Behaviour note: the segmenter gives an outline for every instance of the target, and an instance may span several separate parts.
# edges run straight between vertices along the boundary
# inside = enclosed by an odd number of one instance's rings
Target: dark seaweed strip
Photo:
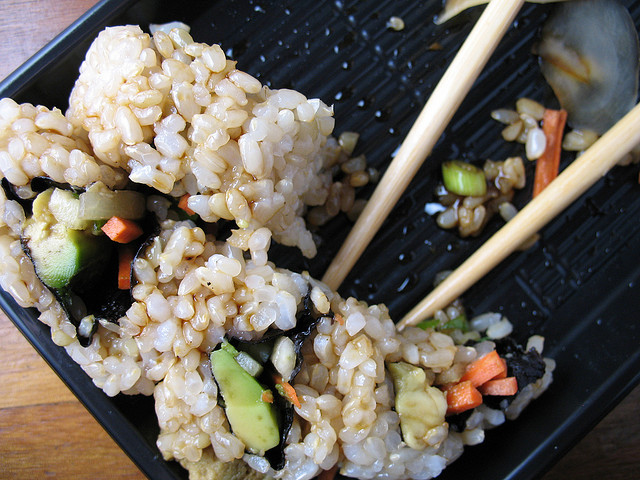
[[[515,376],[517,380],[519,390],[530,384],[531,384],[542,378],[545,372],[545,364],[541,356],[536,350],[532,349],[524,354],[510,358],[506,357],[509,376]]]
[[[39,193],[53,187],[58,189],[71,191],[79,194],[84,192],[85,189],[65,183],[57,182],[47,177],[40,176],[32,179],[30,183],[31,188],[34,192]]]
[[[462,432],[465,430],[467,421],[475,409],[471,409],[455,415],[451,415],[446,418],[446,422],[447,421],[451,430],[457,432]]]
[[[130,291],[117,289],[115,290],[110,290],[108,294],[104,296],[104,300],[99,304],[95,313],[95,317],[105,319],[112,323],[117,323],[120,318],[126,315],[126,312],[132,304],[132,299]]]
[[[276,409],[279,426],[280,436],[280,442],[277,446],[265,452],[265,457],[273,469],[277,471],[284,468],[286,461],[284,450],[286,446],[286,440],[291,429],[295,413],[293,405],[276,391],[272,374],[270,375],[272,388],[274,394],[274,402]],[[270,370],[265,368],[265,371]]]
[[[507,364],[507,375],[516,377],[519,392],[511,396],[483,396],[484,403],[491,408],[504,410],[515,398],[521,390],[528,385],[536,382],[544,375],[546,368],[544,361],[541,355],[534,349],[527,351],[511,337],[495,340],[496,346],[496,350],[500,356],[506,360]]]
[[[544,375],[546,368],[543,358],[534,348],[527,351],[520,345],[515,342],[510,336],[496,341],[496,349],[501,356],[507,361],[508,375],[516,377],[518,384],[518,389],[521,390],[528,385],[537,381]]]

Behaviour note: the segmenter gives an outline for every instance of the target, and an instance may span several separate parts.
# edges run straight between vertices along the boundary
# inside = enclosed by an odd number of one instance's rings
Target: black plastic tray
[[[216,1],[199,1],[105,0],[96,6],[0,85],[0,96],[66,109],[67,98],[86,48],[105,25],[159,23],[178,19],[191,25],[195,40],[219,44],[242,68],[274,88],[291,87],[336,106],[336,134],[350,129],[362,133],[357,152],[366,154],[369,162],[383,170],[482,9],[477,7],[439,28],[431,22],[441,5],[439,1]],[[640,190],[637,166],[617,167],[542,231],[542,240],[531,250],[512,255],[464,296],[465,305],[472,314],[491,310],[505,313],[515,325],[515,337],[522,340],[536,331],[546,337],[545,354],[557,360],[556,380],[548,392],[530,406],[519,419],[487,433],[485,444],[467,449],[462,459],[446,469],[441,478],[448,479],[471,473],[475,479],[532,479],[541,475],[640,381],[640,335],[637,318],[640,307]],[[436,272],[454,268],[501,226],[496,218],[479,238],[461,240],[452,232],[439,230],[423,208],[432,199],[442,160],[457,157],[480,162],[487,157],[496,160],[523,153],[521,146],[501,141],[500,126],[488,118],[493,107],[512,106],[517,98],[527,95],[553,107],[554,100],[530,52],[539,28],[552,6],[526,5],[413,183],[340,290],[342,294],[389,305],[393,318],[399,318],[430,290]],[[37,350],[148,477],[155,479],[185,479],[186,474],[176,463],[163,461],[154,444],[158,428],[149,397],[106,397],[51,339],[47,327],[37,321],[35,312],[19,308],[5,292],[1,292],[0,305]],[[287,249],[273,248],[273,258],[281,265],[308,269],[319,278],[352,226],[341,216],[320,232],[322,241],[317,258],[309,262]],[[385,27],[390,16],[402,17],[407,27],[398,33]],[[640,1],[625,1],[637,25],[640,21]],[[514,202],[521,207],[530,197],[530,186],[516,195]]]

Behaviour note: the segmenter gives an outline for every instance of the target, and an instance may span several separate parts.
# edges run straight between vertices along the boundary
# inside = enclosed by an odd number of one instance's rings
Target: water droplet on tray
[[[397,293],[401,293],[409,290],[413,288],[418,282],[418,278],[416,274],[412,273],[404,279],[400,285],[396,290]]]

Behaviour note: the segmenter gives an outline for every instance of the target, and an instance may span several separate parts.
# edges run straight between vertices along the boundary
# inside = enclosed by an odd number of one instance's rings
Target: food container
[[[336,134],[346,131],[361,132],[356,154],[363,153],[371,165],[383,171],[481,11],[478,7],[438,27],[431,21],[441,8],[440,2],[378,1],[292,2],[196,1],[188,2],[114,0],[101,2],[0,85],[0,96],[64,109],[82,57],[96,34],[106,25],[161,23],[176,20],[189,24],[196,41],[221,44],[227,55],[238,61],[239,67],[273,88],[291,87],[335,106]],[[635,319],[640,308],[640,190],[637,165],[615,168],[541,232],[541,239],[533,248],[513,254],[462,297],[469,314],[498,310],[513,322],[515,338],[522,341],[535,332],[546,337],[545,355],[556,359],[555,383],[516,420],[487,433],[484,444],[467,448],[462,459],[447,468],[440,478],[458,478],[466,473],[477,479],[527,479],[539,476],[640,382],[640,333]],[[454,231],[440,230],[424,206],[434,200],[442,160],[460,158],[481,164],[486,157],[496,160],[523,153],[523,146],[501,140],[501,125],[490,119],[491,109],[512,106],[522,96],[532,97],[551,107],[558,106],[530,51],[539,29],[552,6],[526,4],[434,150],[340,290],[343,296],[353,295],[370,303],[386,303],[397,320],[430,291],[436,272],[455,268],[503,224],[496,216],[479,236],[462,240]],[[1,307],[64,381],[150,479],[182,479],[188,475],[174,462],[164,462],[154,444],[158,430],[151,397],[105,396],[63,350],[52,343],[46,326],[38,322],[36,312],[19,308],[5,292],[1,292]],[[309,261],[285,247],[273,247],[271,259],[280,266],[307,271],[320,278],[347,234],[352,223],[342,215],[318,232],[319,256]],[[531,179],[526,188],[515,195],[514,202],[520,208],[531,197]],[[640,26],[640,1],[623,1]],[[386,25],[393,15],[405,21],[400,31]],[[358,193],[362,199],[371,195],[371,185]],[[573,155],[565,155],[563,167]]]

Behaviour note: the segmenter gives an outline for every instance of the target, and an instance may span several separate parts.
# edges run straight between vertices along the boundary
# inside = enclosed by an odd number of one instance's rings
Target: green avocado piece
[[[65,202],[60,200],[66,198],[72,203],[78,201],[71,195],[56,195],[57,190],[50,189],[37,196],[32,205],[32,216],[26,221],[22,234],[22,240],[34,265],[36,273],[42,282],[50,288],[55,289],[60,289],[69,285],[72,279],[83,273],[83,279],[87,279],[102,271],[103,265],[110,253],[110,249],[103,238],[96,237],[87,231],[70,228],[71,220],[59,222],[50,207],[52,198],[57,198],[55,205],[55,210],[65,210]]]
[[[233,432],[246,446],[249,451],[256,453],[262,453],[277,446],[280,441],[279,429],[274,405],[263,400],[263,392],[268,391],[259,384],[257,380],[239,365],[232,354],[226,349],[219,349],[210,354],[212,371],[226,405],[225,411]]]
[[[69,229],[59,224],[46,228],[45,224],[37,222],[32,222],[26,225],[23,235],[37,274],[41,281],[50,288],[57,289],[67,286],[75,276],[95,263],[98,258],[103,258],[105,249],[98,237],[88,235],[82,231]]]

